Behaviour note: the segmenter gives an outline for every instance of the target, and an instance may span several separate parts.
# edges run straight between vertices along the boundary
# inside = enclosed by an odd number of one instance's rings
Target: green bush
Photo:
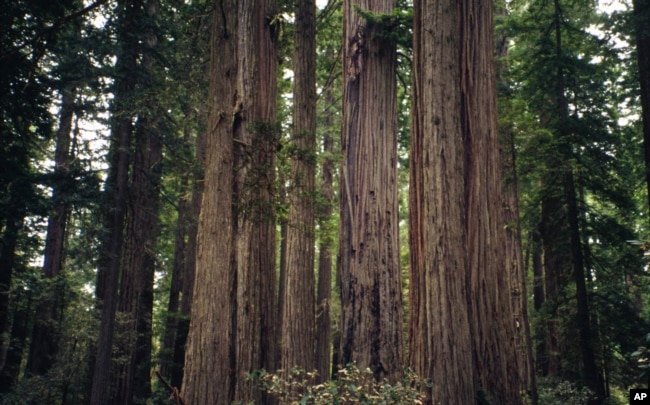
[[[295,368],[286,376],[284,372],[268,373],[264,369],[249,376],[257,381],[263,391],[278,399],[281,404],[313,405],[348,404],[371,404],[375,405],[404,404],[421,404],[425,398],[422,388],[426,385],[417,375],[407,370],[404,377],[398,383],[390,384],[386,381],[380,382],[375,380],[370,369],[360,370],[355,365],[350,365],[338,371],[336,379],[320,383],[316,382],[317,373]]]
[[[592,391],[585,387],[571,382],[565,381],[555,378],[540,379],[538,386],[539,400],[539,405],[583,405],[589,402],[593,397]]]

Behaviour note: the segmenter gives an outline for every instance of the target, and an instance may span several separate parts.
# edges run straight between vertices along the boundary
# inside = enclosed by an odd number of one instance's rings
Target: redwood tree
[[[152,340],[153,289],[159,219],[162,149],[163,111],[154,104],[147,110],[140,110],[136,124],[133,167],[129,189],[129,198],[126,227],[126,246],[124,254],[118,310],[124,315],[126,330],[130,333],[123,349],[127,359],[126,364],[118,368],[116,401],[123,403],[146,400],[151,394],[151,362]],[[148,0],[144,3],[146,18],[140,23],[147,27],[143,34],[142,71],[141,89],[151,89],[158,83],[154,70],[157,62],[154,54],[157,50],[159,35],[156,31],[156,20],[160,7],[159,0]]]
[[[373,13],[391,13],[395,5],[394,0],[345,0],[344,4],[343,55],[343,117],[341,143],[343,159],[341,169],[340,194],[340,240],[341,302],[342,308],[339,364],[353,363],[362,369],[369,367],[377,378],[398,379],[402,369],[401,281],[399,263],[397,184],[396,44],[382,36],[383,26],[362,15],[361,10]]]
[[[275,299],[275,227],[273,201],[274,174],[274,155],[277,144],[275,123],[276,101],[276,74],[275,37],[278,31],[275,2],[271,0],[244,2],[225,0],[215,3],[212,29],[208,135],[206,143],[205,185],[198,231],[197,263],[190,328],[187,345],[182,395],[188,403],[229,404],[233,401],[259,400],[260,393],[245,374],[261,368],[274,369],[273,358]]]
[[[315,203],[315,165],[316,107],[316,46],[315,39],[316,5],[314,0],[300,0],[296,2],[293,70],[294,72],[293,123],[290,188],[289,193],[289,208],[287,230],[286,264],[283,291],[283,307],[281,337],[282,344],[281,357],[281,367],[288,371],[295,365],[310,371],[314,368],[315,295],[314,290]]]
[[[54,170],[54,183],[52,193],[54,204],[53,212],[48,218],[47,232],[45,242],[43,269],[43,274],[47,280],[56,280],[61,271],[64,258],[64,245],[66,233],[66,227],[71,207],[65,200],[65,191],[68,181],[68,177],[73,156],[70,149],[75,104],[76,90],[73,85],[67,85],[62,90],[61,110],[59,116],[59,124],[56,134],[55,165]],[[58,331],[56,325],[61,319],[62,292],[59,283],[55,281],[47,289],[44,296],[37,305],[27,367],[29,374],[44,375],[53,365],[58,348]]]
[[[130,166],[130,148],[133,129],[132,124],[132,116],[129,112],[128,103],[134,95],[136,83],[135,75],[139,53],[138,39],[132,34],[138,31],[137,25],[142,11],[142,1],[131,2],[119,1],[117,7],[119,19],[118,36],[120,51],[116,64],[117,74],[112,108],[110,152],[109,160],[110,166],[105,188],[106,228],[98,265],[97,288],[98,307],[101,311],[101,319],[96,357],[91,360],[93,370],[92,381],[91,404],[103,404],[109,401],[110,374],[112,369],[112,354],[115,325],[115,316],[118,303],[119,277],[124,240],[124,224],[126,208],[129,170]]]
[[[509,281],[505,272],[504,225],[502,207],[502,190],[496,119],[496,94],[493,57],[492,7],[482,7],[479,0],[437,1],[421,0],[414,3],[414,96],[411,151],[410,217],[411,273],[410,363],[417,373],[433,381],[430,400],[435,403],[472,403],[481,398],[497,403],[522,404],[520,380],[513,343],[515,335],[508,291]]]

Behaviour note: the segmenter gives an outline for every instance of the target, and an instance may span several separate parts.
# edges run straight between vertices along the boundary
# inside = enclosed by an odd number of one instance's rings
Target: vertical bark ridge
[[[369,367],[377,377],[396,380],[401,373],[401,284],[399,266],[398,222],[396,171],[397,160],[396,109],[396,59],[395,44],[376,38],[382,27],[374,27],[353,9],[354,5],[374,13],[391,13],[395,4],[392,0],[379,1],[344,1],[344,104],[342,137],[341,222],[340,237],[341,297],[342,301],[341,346],[340,363],[345,364],[355,362],[361,368]]]

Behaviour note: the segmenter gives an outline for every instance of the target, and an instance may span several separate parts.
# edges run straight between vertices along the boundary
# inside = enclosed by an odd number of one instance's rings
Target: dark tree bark
[[[116,67],[118,74],[113,104],[111,127],[111,152],[109,173],[106,184],[106,233],[98,266],[97,296],[101,313],[100,326],[96,357],[94,358],[91,400],[92,405],[106,404],[110,399],[109,391],[112,366],[111,358],[115,324],[115,317],[118,301],[119,278],[124,240],[123,233],[126,208],[132,131],[132,118],[127,107],[128,101],[133,95],[136,84],[134,74],[137,65],[138,47],[137,40],[133,34],[137,31],[142,5],[140,0],[133,2],[118,2],[120,17],[119,39],[121,46],[121,52],[116,63]]]
[[[330,312],[332,296],[331,292],[332,286],[332,246],[333,242],[329,234],[330,230],[328,224],[332,215],[334,162],[330,156],[333,152],[333,140],[330,133],[326,132],[323,138],[323,151],[325,155],[322,166],[322,176],[321,185],[323,205],[318,218],[321,231],[321,237],[319,249],[317,292],[316,333],[316,344],[315,367],[318,372],[318,381],[322,382],[328,380],[330,375],[332,357],[331,348],[331,334]],[[331,126],[326,123],[327,128]]]
[[[172,268],[172,272],[163,340],[159,356],[160,370],[161,375],[170,382],[173,370],[177,368],[182,368],[182,363],[174,364],[174,352],[180,318],[180,305],[184,271],[186,267],[187,241],[186,243],[188,228],[189,206],[186,195],[189,188],[189,173],[183,173],[181,181],[180,194],[177,204],[177,217],[174,241],[174,252]],[[186,127],[184,138],[185,143],[189,143],[190,132]]]
[[[12,386],[14,378],[14,374],[7,365],[7,355],[10,345],[11,329],[9,299],[11,282],[15,260],[15,253],[18,236],[18,230],[22,225],[22,219],[17,218],[13,220],[7,218],[5,223],[3,224],[2,245],[0,252],[0,336],[2,339],[0,349],[0,383],[0,392],[6,392]]]
[[[198,233],[196,280],[193,294],[192,317],[188,338],[183,385],[183,398],[189,403],[229,404],[233,401],[260,401],[260,392],[244,374],[261,368],[274,369],[276,304],[275,293],[275,223],[272,199],[274,183],[274,156],[277,142],[275,130],[276,94],[276,75],[275,36],[277,28],[272,19],[276,14],[276,2],[267,0],[240,2],[226,0],[215,4],[211,48],[209,131],[206,144],[205,182]]]
[[[11,389],[14,384],[19,381],[24,356],[26,347],[26,343],[32,318],[33,304],[32,291],[22,288],[18,291],[14,292],[12,299],[13,312],[11,322],[11,329],[9,337],[9,346],[4,359],[4,366],[0,374],[0,384],[3,384],[0,393]]]
[[[118,370],[115,403],[128,403],[145,401],[151,394],[151,361],[152,339],[153,293],[154,276],[156,261],[156,246],[158,238],[162,149],[163,112],[154,105],[150,105],[151,113],[146,111],[139,114],[135,134],[135,151],[127,212],[126,240],[118,309],[124,316],[129,337],[123,350],[128,359],[125,365]],[[152,88],[157,82],[154,71],[155,59],[153,54],[156,50],[158,42],[158,35],[155,22],[160,7],[159,0],[147,0],[145,6],[147,29],[144,33],[144,46],[142,60],[143,80],[141,84],[144,89]]]
[[[528,309],[528,300],[526,272],[522,248],[521,231],[519,208],[519,191],[516,161],[516,149],[514,128],[509,124],[499,126],[500,152],[503,183],[503,200],[506,240],[506,267],[509,278],[509,289],[511,296],[511,305],[515,326],[515,344],[519,368],[520,379],[534,405],[537,405],[538,401],[534,360]],[[508,57],[508,38],[504,36],[499,42],[497,49],[497,56],[501,58]],[[504,80],[505,68],[502,64],[497,64],[497,80],[503,84],[504,89],[507,85]]]
[[[196,169],[194,175],[192,193],[189,210],[187,237],[187,252],[185,256],[185,263],[182,281],[180,315],[178,323],[174,347],[173,363],[178,366],[171,370],[171,383],[173,387],[181,388],[183,377],[186,345],[189,329],[193,298],[193,293],[196,270],[197,256],[197,244],[198,222],[201,210],[201,203],[204,186],[204,177],[203,168],[205,163],[206,129],[200,127],[196,142]],[[205,122],[202,117],[201,122]]]
[[[638,70],[641,98],[641,108],[643,128],[644,150],[644,154],[646,170],[646,179],[648,194],[648,208],[650,211],[650,0],[633,0],[633,13],[635,30]]]
[[[56,133],[55,165],[54,170],[54,182],[51,199],[55,203],[53,213],[49,216],[45,243],[43,271],[44,277],[49,280],[55,280],[60,274],[64,258],[64,245],[66,233],[66,227],[71,207],[65,200],[65,192],[68,181],[69,167],[73,157],[70,150],[76,91],[71,85],[62,90],[62,98],[58,129]],[[63,300],[60,283],[53,282],[47,289],[37,304],[27,366],[27,372],[36,375],[44,375],[53,365],[58,349],[58,337],[59,329],[58,325],[61,320],[60,308]]]
[[[315,211],[316,119],[316,45],[315,41],[316,5],[314,0],[301,0],[296,3],[294,49],[293,129],[291,142],[295,149],[291,157],[291,168],[289,196],[289,208],[287,228],[287,258],[285,271],[281,339],[282,343],[281,358],[281,368],[288,371],[293,367],[299,367],[309,371],[314,368],[315,295],[314,286]]]
[[[573,33],[573,27],[567,27],[563,7],[559,0],[554,0],[549,6],[550,25],[544,29],[540,50],[549,61],[548,90],[545,101],[537,106],[542,126],[552,131],[553,151],[544,155],[544,165],[554,169],[545,171],[541,180],[542,197],[541,202],[540,235],[542,244],[544,279],[544,292],[536,292],[536,306],[548,314],[541,339],[545,346],[538,346],[540,368],[543,375],[558,375],[563,376],[580,374],[586,384],[596,396],[590,403],[603,403],[606,393],[601,365],[597,358],[596,343],[597,334],[593,328],[589,306],[589,295],[586,281],[588,268],[585,262],[581,218],[581,209],[578,202],[578,178],[575,162],[580,160],[580,147],[575,144],[575,118],[571,116],[567,96],[567,84],[570,80],[564,41],[567,29]],[[572,351],[566,338],[560,332],[560,319],[566,316],[566,307],[559,304],[567,298],[567,286],[575,286],[575,326],[577,330],[577,347]],[[579,353],[573,366],[567,365],[566,358],[571,353]]]
[[[393,0],[345,0],[344,4],[343,57],[343,93],[342,155],[340,194],[341,198],[340,239],[341,303],[342,307],[339,364],[355,363],[361,369],[370,368],[376,378],[398,379],[402,371],[402,335],[401,280],[399,262],[397,183],[396,49],[394,44],[374,36],[382,28],[373,26],[354,9],[354,5],[374,13],[391,13],[395,5]]]

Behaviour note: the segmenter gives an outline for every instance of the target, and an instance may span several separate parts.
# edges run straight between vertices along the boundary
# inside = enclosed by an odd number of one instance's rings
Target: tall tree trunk
[[[644,152],[646,171],[646,178],[648,198],[648,208],[650,211],[650,27],[650,0],[633,0],[633,9],[636,43],[638,69],[641,97],[641,108],[643,128]]]
[[[22,361],[22,350],[18,351],[14,344],[17,331],[16,325],[12,325],[12,320],[10,312],[9,298],[11,291],[11,281],[16,263],[16,250],[18,245],[19,233],[23,225],[24,218],[21,215],[14,218],[7,216],[2,235],[2,244],[0,248],[0,335],[2,345],[0,348],[0,393],[8,392],[15,382],[19,374],[21,359]]]
[[[484,400],[496,403],[521,404],[522,382],[519,377],[516,352],[513,346],[515,331],[509,294],[501,294],[509,288],[508,274],[503,271],[505,260],[502,184],[496,117],[496,92],[493,56],[492,8],[473,0],[433,2],[425,0],[415,3],[414,48],[414,91],[410,199],[412,285],[419,284],[412,293],[410,363],[420,375],[433,380],[430,400],[435,403],[471,403]]]
[[[53,213],[49,216],[45,243],[43,271],[44,277],[49,280],[54,280],[59,276],[64,258],[64,244],[66,232],[66,227],[70,210],[70,204],[65,201],[65,194],[72,157],[70,149],[73,117],[74,113],[76,92],[73,86],[68,86],[62,90],[62,97],[58,130],[56,134],[55,164],[54,173],[54,184],[52,192],[52,200],[55,204]],[[63,300],[61,287],[61,283],[55,281],[46,287],[45,295],[39,299],[36,310],[27,366],[27,372],[36,375],[44,375],[53,365],[58,349],[58,339],[59,327],[57,326],[61,319],[60,306]]]
[[[129,337],[125,343],[124,352],[128,360],[118,376],[118,383],[116,395],[116,401],[120,403],[129,403],[149,398],[151,390],[150,383],[153,295],[156,244],[157,238],[160,177],[160,164],[162,157],[162,144],[159,134],[151,130],[150,123],[142,117],[137,125],[134,167],[131,190],[138,190],[131,198],[126,233],[126,246],[120,296],[119,310],[127,319],[126,330]]]
[[[412,127],[409,194],[410,276],[410,339],[409,364],[419,375],[432,381],[429,403],[447,403],[470,404],[475,402],[475,393],[467,296],[467,265],[464,206],[466,201],[463,181],[457,178],[464,170],[460,116],[460,70],[457,64],[460,59],[460,42],[456,1],[414,1],[413,88]]]
[[[120,291],[119,311],[124,314],[127,321],[126,328],[129,334],[124,351],[128,360],[117,375],[117,387],[115,401],[119,403],[128,403],[144,401],[151,396],[151,372],[153,289],[159,221],[159,200],[161,176],[162,147],[163,113],[154,105],[149,107],[158,113],[145,111],[140,114],[136,125],[135,140],[135,152],[127,213],[126,242]],[[158,38],[155,21],[160,7],[159,0],[147,0],[145,5],[146,13],[147,29],[144,34],[143,71],[143,89],[152,88],[157,81],[154,70],[155,60],[153,53],[157,50]]]
[[[460,60],[461,122],[464,143],[466,212],[466,242],[464,246],[468,253],[470,324],[470,331],[473,342],[475,376],[479,385],[479,399],[483,390],[490,402],[508,404],[523,403],[521,394],[525,387],[519,377],[519,359],[514,343],[516,335],[510,296],[499,292],[510,291],[510,275],[503,271],[506,266],[506,249],[502,241],[506,240],[505,225],[503,214],[503,186],[497,120],[492,7],[485,7],[479,0],[462,1],[460,12],[461,51]]]
[[[287,232],[287,258],[284,291],[281,338],[282,343],[281,358],[281,367],[289,372],[295,366],[308,370],[314,369],[315,312],[314,269],[315,226],[315,176],[316,154],[315,148],[316,126],[316,48],[315,39],[316,5],[314,0],[299,0],[296,4],[294,47],[293,130],[291,143],[295,148],[291,157],[291,167]]]
[[[579,215],[577,204],[577,195],[573,176],[570,172],[567,176],[566,192],[567,198],[572,257],[576,287],[577,310],[576,317],[578,327],[584,377],[587,384],[596,396],[588,404],[601,404],[605,398],[605,389],[602,369],[597,365],[594,334],[591,324],[588,295],[585,277],[585,271],[580,232]]]
[[[183,383],[183,398],[190,403],[228,404],[234,401],[260,400],[260,393],[244,374],[260,368],[274,369],[274,327],[277,312],[275,294],[275,226],[273,202],[274,173],[276,92],[275,22],[276,6],[274,1],[266,0],[243,2],[225,0],[215,4],[211,48],[209,133],[206,146],[205,183],[198,234],[197,269]],[[224,60],[220,55],[232,55]]]
[[[109,392],[112,363],[111,359],[117,304],[120,271],[124,238],[123,233],[126,207],[132,131],[132,119],[127,107],[129,100],[133,95],[135,84],[134,73],[136,69],[138,54],[137,40],[133,34],[136,30],[142,6],[141,0],[133,2],[118,1],[118,10],[120,14],[120,23],[119,36],[121,51],[116,66],[118,74],[113,104],[111,128],[111,152],[109,173],[106,184],[106,232],[98,268],[97,295],[101,312],[100,326],[96,357],[94,359],[91,397],[90,400],[93,405],[105,404],[110,400]]]
[[[197,258],[197,244],[198,222],[201,210],[201,203],[204,186],[204,175],[203,170],[205,163],[206,140],[207,136],[204,115],[202,112],[200,122],[204,124],[200,126],[196,141],[196,157],[197,167],[194,174],[192,193],[189,210],[187,237],[187,251],[185,257],[185,265],[182,279],[181,302],[181,314],[179,318],[174,348],[173,362],[176,366],[171,372],[171,384],[175,387],[180,388],[183,380],[185,353],[193,300],[193,295]]]
[[[519,368],[520,379],[534,405],[537,405],[538,401],[534,360],[528,310],[528,300],[526,276],[526,269],[523,257],[519,208],[519,192],[516,162],[516,149],[514,128],[510,124],[499,127],[501,165],[503,181],[503,201],[506,238],[506,267],[509,278],[509,289],[511,296],[511,306],[515,324],[515,344]],[[508,55],[507,37],[503,37],[497,49],[497,56],[504,58]],[[500,82],[504,82],[504,66],[498,65],[497,78]]]
[[[12,316],[10,333],[8,337],[9,341],[9,346],[4,359],[4,366],[0,374],[1,393],[5,390],[11,389],[20,379],[23,360],[25,352],[25,346],[31,322],[32,310],[32,290],[21,288],[12,295],[13,312]]]
[[[343,103],[342,146],[340,240],[341,302],[342,306],[340,364],[355,363],[361,369],[370,368],[376,378],[387,378],[392,381],[397,380],[402,372],[402,335],[401,280],[399,264],[399,246],[397,184],[396,48],[395,44],[381,39],[377,36],[384,27],[375,26],[364,19],[354,6],[376,13],[391,13],[395,5],[394,0],[345,0],[344,5],[343,44]]]
[[[576,287],[576,319],[578,328],[582,362],[582,370],[586,383],[597,397],[589,401],[590,404],[601,404],[605,398],[605,389],[601,369],[597,364],[595,351],[594,336],[592,331],[585,275],[585,270],[579,220],[578,201],[573,167],[569,166],[564,175],[564,197],[566,202],[571,256],[571,263],[573,270],[573,277]],[[569,106],[566,96],[564,64],[560,64],[558,68],[557,87],[557,109],[560,121],[556,129],[563,143],[570,147],[571,138],[569,122]],[[563,47],[561,25],[561,8],[558,0],[554,0],[555,14],[555,37],[556,55],[560,61],[564,52]],[[571,152],[566,152],[567,156]]]
[[[544,278],[542,260],[542,247],[540,235],[538,231],[534,230],[531,236],[531,264],[533,275],[533,307],[536,314],[541,311],[545,301]],[[546,339],[545,326],[543,322],[536,322],[533,332],[536,337],[535,342],[535,375],[544,376],[547,369],[547,364],[548,354],[546,351]]]
[[[318,277],[316,324],[316,344],[315,367],[318,372],[318,381],[322,382],[328,380],[330,375],[332,355],[331,350],[331,327],[330,318],[332,278],[332,247],[331,230],[329,224],[331,220],[332,213],[334,164],[331,155],[333,151],[333,140],[330,133],[326,132],[323,138],[323,151],[325,156],[322,166],[322,178],[321,185],[323,205],[319,215],[319,224],[321,231],[321,236],[319,248]],[[332,125],[326,124],[327,129]]]
[[[174,364],[174,352],[180,317],[180,305],[184,271],[186,267],[187,244],[186,239],[188,232],[188,219],[192,215],[187,211],[190,209],[187,199],[187,194],[189,187],[189,178],[190,174],[186,172],[182,175],[177,206],[177,217],[174,241],[174,252],[170,287],[164,333],[161,350],[159,355],[160,371],[161,375],[170,381],[172,374],[172,370],[178,367],[182,367],[182,363]],[[188,128],[184,129],[184,142],[188,145],[190,138],[190,132]]]

